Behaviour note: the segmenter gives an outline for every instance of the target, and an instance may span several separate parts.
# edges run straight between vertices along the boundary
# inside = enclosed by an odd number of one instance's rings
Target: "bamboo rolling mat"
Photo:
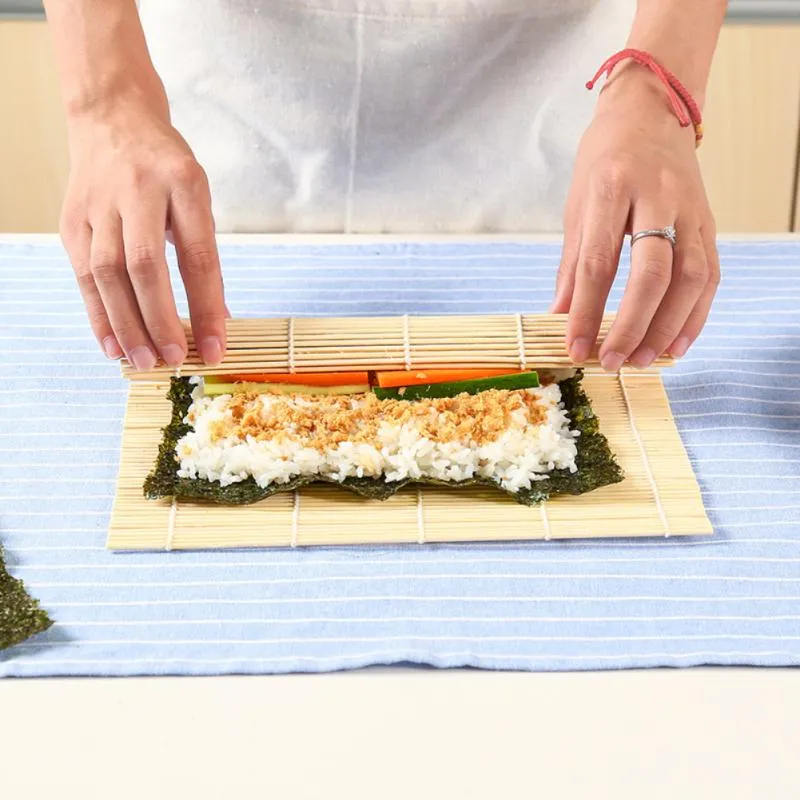
[[[166,397],[170,372],[166,367],[139,374],[122,365],[131,379],[125,418],[120,469],[107,546],[116,550],[153,550],[482,541],[712,534],[692,467],[675,426],[659,371],[622,371],[619,375],[587,374],[583,382],[604,433],[626,476],[623,482],[579,496],[559,496],[538,507],[524,507],[491,487],[462,489],[407,487],[387,501],[365,500],[335,486],[314,486],[275,496],[249,506],[227,507],[207,503],[151,501],[143,497],[142,485],[156,458],[162,428],[169,421],[171,406]],[[329,320],[294,320],[293,326],[285,320],[231,320],[233,351],[214,373],[298,369],[373,369],[409,365],[421,368],[445,364],[478,366],[519,365],[534,368],[566,366],[562,317],[460,317],[400,319],[400,351],[395,340],[385,341],[389,331],[398,328],[398,318],[347,320],[349,330],[333,335]],[[411,334],[411,348],[403,344],[403,329]],[[200,374],[205,371],[188,365],[185,374]],[[244,359],[249,347],[254,354],[249,362]]]
[[[184,374],[232,374],[244,372],[308,372],[363,370],[426,369],[445,367],[512,367],[561,368],[573,366],[565,347],[566,315],[475,315],[469,316],[433,316],[317,318],[235,319],[227,321],[228,349],[224,362],[218,367],[208,368],[199,359],[190,326],[185,323],[189,352],[184,367]],[[122,364],[123,376],[133,380],[156,380],[173,374],[171,367],[159,366],[149,371],[136,371],[124,358]],[[598,341],[598,349],[615,317],[611,314],[604,316]],[[655,367],[672,365],[672,359],[664,358],[656,362]],[[589,363],[598,363],[596,350]]]

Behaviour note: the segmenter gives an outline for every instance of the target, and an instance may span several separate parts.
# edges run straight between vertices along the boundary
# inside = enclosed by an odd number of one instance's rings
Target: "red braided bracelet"
[[[600,76],[605,72],[607,78],[613,69],[620,61],[631,58],[649,69],[657,75],[665,87],[674,112],[682,127],[694,126],[696,146],[699,146],[703,138],[702,116],[697,104],[689,92],[676,76],[656,61],[649,53],[635,49],[628,48],[618,52],[610,57],[603,63],[594,76],[586,85],[587,90],[592,90]]]

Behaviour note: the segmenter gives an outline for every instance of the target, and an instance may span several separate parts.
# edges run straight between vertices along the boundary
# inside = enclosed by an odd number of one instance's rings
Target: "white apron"
[[[589,122],[596,99],[583,86],[604,59],[625,44],[636,0],[140,0],[140,12],[154,62],[165,84],[175,123],[208,173],[219,232],[518,232],[559,230],[576,147]]]

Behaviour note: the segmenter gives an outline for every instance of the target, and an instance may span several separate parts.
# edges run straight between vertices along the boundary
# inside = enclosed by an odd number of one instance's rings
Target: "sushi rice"
[[[279,436],[267,438],[238,434],[232,422],[232,395],[205,397],[201,381],[197,381],[185,422],[193,427],[176,445],[179,478],[204,479],[227,486],[252,477],[260,488],[286,483],[297,476],[318,476],[341,482],[348,478],[382,478],[388,482],[424,478],[453,483],[477,477],[492,480],[511,493],[526,489],[558,468],[576,472],[578,431],[570,430],[568,417],[561,403],[561,393],[557,383],[516,392],[532,397],[541,412],[533,420],[525,403],[508,413],[506,426],[491,441],[457,438],[439,442],[424,435],[423,423],[434,411],[423,417],[412,416],[400,425],[391,419],[380,420],[374,441],[342,441],[320,451],[288,428]],[[265,418],[276,412],[276,404],[312,411],[316,398],[298,395],[284,396],[265,394],[251,397],[248,407]],[[345,401],[354,409],[368,401],[357,394]],[[235,431],[221,437],[220,430]]]

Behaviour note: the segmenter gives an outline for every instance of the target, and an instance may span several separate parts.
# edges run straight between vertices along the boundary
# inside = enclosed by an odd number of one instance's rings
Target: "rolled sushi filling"
[[[416,400],[380,399],[371,393],[342,396],[306,396],[297,394],[243,393],[206,396],[200,381],[194,388],[184,423],[190,427],[175,445],[179,479],[204,479],[224,487],[251,479],[261,488],[284,485],[301,476],[340,482],[355,478],[369,478],[392,482],[426,479],[445,482],[459,482],[478,478],[491,481],[512,493],[527,489],[556,469],[575,473],[579,430],[571,430],[569,417],[563,407],[559,383],[521,390],[487,390],[478,394]]]

